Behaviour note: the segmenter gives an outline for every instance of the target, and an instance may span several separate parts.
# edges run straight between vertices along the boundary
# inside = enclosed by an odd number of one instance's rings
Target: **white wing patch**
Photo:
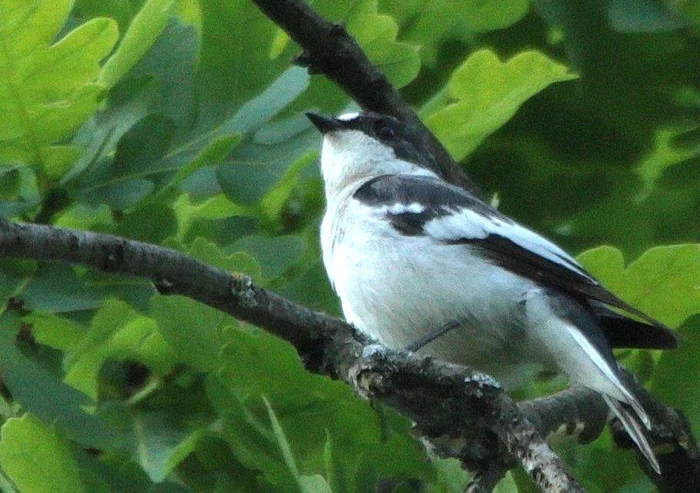
[[[343,114],[337,117],[338,120],[347,121],[351,121],[359,117],[361,115],[357,112],[351,112]]]
[[[425,211],[425,206],[417,202],[413,202],[408,204],[396,202],[395,204],[382,206],[381,211],[382,213],[386,213],[396,215],[407,213],[419,214]]]
[[[452,208],[449,215],[437,217],[427,222],[424,227],[424,231],[430,236],[440,241],[457,241],[461,239],[468,239],[478,240],[485,239],[492,234],[500,236],[535,254],[575,272],[589,281],[598,284],[570,255],[550,241],[531,230],[516,223],[504,220],[498,217],[484,215],[469,209],[463,208],[456,209]]]
[[[454,241],[462,238],[475,239],[483,239],[487,237],[490,230],[494,228],[494,223],[488,218],[471,210],[465,209],[453,210],[449,215],[441,216],[435,218],[429,221],[424,225],[423,230],[431,237],[440,241]]]

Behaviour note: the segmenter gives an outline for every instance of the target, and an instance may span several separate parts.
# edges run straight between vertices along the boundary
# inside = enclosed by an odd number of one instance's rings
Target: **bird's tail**
[[[661,474],[661,469],[650,444],[647,439],[642,424],[643,422],[650,429],[650,422],[648,417],[634,398],[635,407],[634,405],[635,414],[624,407],[622,402],[603,393],[602,396],[606,403],[620,421],[625,429],[644,456],[653,470],[659,475]]]

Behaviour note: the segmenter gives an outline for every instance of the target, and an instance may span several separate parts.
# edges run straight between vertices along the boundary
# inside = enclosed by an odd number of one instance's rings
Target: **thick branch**
[[[422,130],[423,139],[441,167],[443,176],[449,181],[477,193],[477,188],[455,163],[445,148],[423,124],[413,110],[404,100],[382,72],[371,63],[357,43],[347,32],[342,25],[330,23],[321,17],[301,0],[252,0],[256,5],[273,21],[288,33],[292,39],[304,49],[304,53],[300,58],[302,63],[309,66],[311,73],[323,73],[360,105],[363,109],[391,115]]]
[[[424,435],[439,447],[438,451],[445,453],[451,444],[457,443],[457,454],[468,467],[479,471],[492,470],[494,463],[506,468],[509,464],[508,457],[515,457],[535,481],[546,491],[584,491],[577,481],[567,473],[561,460],[549,447],[535,428],[522,413],[515,402],[489,377],[464,367],[430,359],[417,358],[409,354],[390,351],[382,346],[365,346],[363,358],[350,369],[351,381],[357,389],[382,400],[413,420]],[[492,455],[495,449],[499,452],[496,461]],[[469,443],[461,444],[466,439]]]
[[[254,285],[248,276],[227,273],[172,250],[108,235],[29,224],[16,224],[0,217],[0,256],[5,257],[74,262],[109,273],[127,274],[149,278],[163,291],[185,295],[246,321],[253,323],[290,342],[296,347],[312,371],[338,377],[353,384],[361,393],[386,402],[413,419],[427,437],[451,437],[462,440],[466,444],[460,457],[468,464],[487,464],[503,457],[515,457],[544,489],[580,491],[578,483],[565,472],[563,465],[514,403],[490,377],[457,366],[419,358],[374,345],[350,326],[339,320],[298,305]]]
[[[562,429],[569,434],[580,433],[579,439],[587,442],[600,434],[607,412],[598,396],[586,389],[572,388],[553,396],[515,404],[490,377],[462,367],[393,351],[375,344],[344,322],[301,306],[254,285],[247,275],[226,273],[173,250],[108,235],[30,224],[16,224],[0,217],[0,256],[39,260],[74,262],[108,273],[127,274],[151,279],[162,292],[182,294],[261,327],[294,344],[309,370],[345,380],[366,396],[384,401],[415,421],[421,433],[432,441],[441,453],[459,458],[484,481],[473,483],[473,490],[490,485],[518,460],[541,487],[550,491],[575,491],[581,487],[565,471],[563,465],[541,437]],[[655,444],[672,444],[672,455],[659,457],[664,471],[668,468],[678,472],[675,476],[664,475],[659,486],[668,491],[684,491],[677,486],[693,484],[700,466],[700,457],[687,421],[679,412],[666,408],[632,381],[655,424],[650,437]],[[678,463],[684,464],[684,469],[675,468]]]

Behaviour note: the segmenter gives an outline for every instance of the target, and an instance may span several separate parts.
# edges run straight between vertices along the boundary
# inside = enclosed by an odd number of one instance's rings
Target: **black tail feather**
[[[675,349],[677,345],[676,335],[668,328],[634,320],[611,310],[603,305],[596,304],[593,307],[599,318],[600,326],[611,347],[616,348],[661,349]]]

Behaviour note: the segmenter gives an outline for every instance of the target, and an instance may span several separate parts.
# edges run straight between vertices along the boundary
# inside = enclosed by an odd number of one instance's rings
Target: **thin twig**
[[[396,88],[391,84],[384,74],[371,63],[355,40],[342,25],[329,22],[318,15],[312,8],[302,1],[296,0],[252,0],[269,18],[288,33],[290,37],[302,47],[304,52],[301,58],[303,64],[309,66],[310,73],[323,73],[344,91],[364,109],[391,115],[421,130],[424,141],[440,166],[442,175],[449,181],[478,194],[477,187],[456,164],[442,144],[424,125],[410,106],[403,99]]]

